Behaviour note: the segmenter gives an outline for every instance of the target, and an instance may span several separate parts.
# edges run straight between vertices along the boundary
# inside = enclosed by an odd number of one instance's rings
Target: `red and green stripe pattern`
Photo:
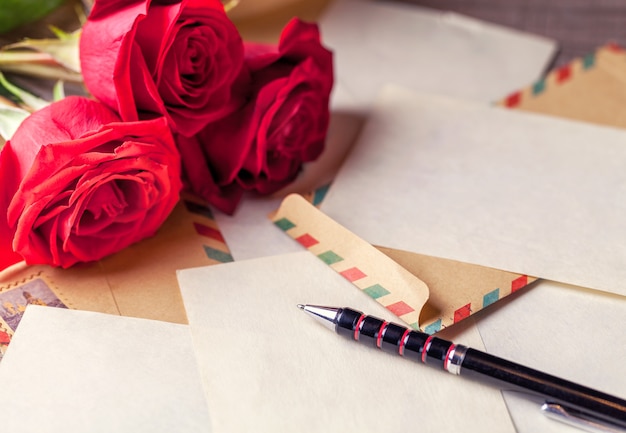
[[[192,223],[195,231],[201,241],[204,252],[209,259],[222,263],[232,262],[233,258],[225,241],[218,227],[212,212],[208,205],[202,204],[189,200],[184,200],[184,204],[187,211],[194,216]]]

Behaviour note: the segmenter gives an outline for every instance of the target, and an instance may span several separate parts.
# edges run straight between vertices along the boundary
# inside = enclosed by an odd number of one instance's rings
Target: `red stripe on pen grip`
[[[423,363],[426,363],[426,357],[431,344],[433,338],[434,338],[431,334],[426,340],[424,344],[422,353],[421,355],[421,359]]]
[[[449,357],[452,352],[455,348],[456,346],[455,344],[451,344],[446,354],[446,356],[444,360],[444,367],[443,365],[444,370],[448,371]]]
[[[406,343],[407,340],[410,332],[411,332],[410,329],[406,329],[402,336],[400,340],[399,349],[398,353],[399,353],[400,356],[404,356],[404,351]]]
[[[384,333],[388,324],[388,322],[384,321],[383,322],[377,334],[376,344],[378,348],[381,348],[382,343],[382,339],[384,335]]]
[[[354,332],[354,340],[358,341],[359,340],[359,336],[361,331],[361,327],[363,322],[366,317],[365,313],[364,315],[363,313],[358,320],[355,327]]]

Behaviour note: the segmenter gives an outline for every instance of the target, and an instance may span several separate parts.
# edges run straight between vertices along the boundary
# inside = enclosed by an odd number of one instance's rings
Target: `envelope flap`
[[[271,217],[276,225],[364,292],[412,327],[434,333],[465,318],[536,280],[535,278],[491,268],[394,249],[371,245],[333,220],[299,195],[293,194],[285,198],[276,214]]]
[[[277,226],[340,274],[412,327],[419,328],[419,315],[429,296],[428,287],[422,280],[379,251],[332,220],[299,195],[291,194],[285,198],[277,212],[272,219]]]

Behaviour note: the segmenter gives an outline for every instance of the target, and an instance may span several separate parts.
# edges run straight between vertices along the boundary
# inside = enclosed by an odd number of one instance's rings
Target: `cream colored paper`
[[[622,342],[623,330],[626,326],[626,298],[543,280],[532,287],[500,302],[491,309],[474,316],[486,347],[489,352],[546,372],[626,399],[626,345]],[[572,428],[537,415],[537,406],[529,403],[514,393],[505,393],[505,398],[517,429],[520,433],[543,432],[572,432]]]
[[[454,13],[440,11],[398,2],[363,0],[335,0],[326,10],[320,22],[324,40],[334,51],[338,82],[347,93],[347,97],[335,102],[346,108],[360,110],[374,102],[379,90],[387,83],[394,83],[411,89],[490,103],[538,78],[555,52],[557,46],[553,40],[489,23]]]
[[[180,271],[178,275],[209,405],[214,430],[232,433],[293,431],[304,432],[359,432],[404,431],[408,428],[417,428],[421,431],[483,431],[486,425],[496,432],[514,432],[500,392],[482,385],[465,381],[444,372],[342,338],[320,324],[297,308],[297,302],[337,306],[349,306],[388,320],[398,320],[311,254],[303,252]],[[480,348],[480,336],[468,320],[465,328],[459,327],[451,337]]]
[[[51,433],[88,432],[210,432],[210,422],[188,326],[82,311],[36,306],[31,305],[27,309],[6,355],[0,364],[0,403],[3,413],[2,430],[8,432],[47,432]]]
[[[341,165],[360,128],[381,86],[388,82],[400,84],[414,90],[425,91],[490,103],[539,78],[553,57],[556,48],[554,41],[451,13],[446,13],[398,2],[362,0],[337,0],[331,2],[319,19],[323,43],[334,52],[336,78],[331,101],[332,117],[328,135],[326,150],[316,162],[307,165],[298,179],[278,194],[279,198],[269,205],[265,204],[268,198],[244,202],[233,217],[217,213],[216,219],[235,260],[239,260],[292,251],[291,247],[266,218],[267,209],[276,209],[285,193],[292,192],[304,193],[330,182]]]
[[[626,295],[626,226],[623,222],[626,217],[626,131],[414,93],[398,88],[388,88],[383,94],[357,146],[335,180],[321,207],[327,215],[372,244],[457,260]]]

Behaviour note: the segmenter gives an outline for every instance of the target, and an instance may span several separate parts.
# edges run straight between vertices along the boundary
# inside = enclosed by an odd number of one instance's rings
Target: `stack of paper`
[[[415,94],[394,86],[384,91],[357,145],[337,176],[321,207],[326,214],[371,243],[478,264],[626,295],[626,270],[622,265],[626,260],[626,233],[626,203],[623,199],[626,194],[626,131],[437,97]]]
[[[438,333],[443,337],[621,397],[626,389],[625,346],[619,343],[619,330],[626,326],[626,230],[622,227],[626,216],[626,130],[555,118],[566,85],[583,93],[598,83],[619,49],[590,58],[540,78],[555,49],[554,42],[460,16],[399,4],[366,0],[335,0],[321,22],[325,43],[334,50],[337,70],[327,153],[290,188],[303,190],[334,179],[320,210],[383,253],[398,250],[501,270],[523,278],[538,277],[540,281],[522,290],[498,287],[466,304],[458,322]],[[211,213],[191,202],[178,209],[162,237],[99,265],[75,271],[82,284],[94,287],[81,298],[75,280],[67,282],[46,268],[14,269],[4,277],[0,295],[4,301],[18,299],[29,284],[62,306],[164,319],[157,321],[28,305],[13,316],[6,305],[0,329],[14,336],[0,367],[0,403],[9,415],[4,422],[7,431],[213,431],[217,432],[336,431],[400,431],[415,427],[428,431],[568,432],[569,428],[543,418],[534,403],[340,338],[296,309],[298,302],[354,308],[398,323],[398,318],[371,298],[382,295],[355,289],[354,272],[336,271],[303,248],[312,239],[291,240],[266,217],[277,208],[280,200],[245,200],[235,217],[215,216],[231,251],[227,251]],[[623,115],[603,122],[570,104],[568,118],[621,127]],[[181,296],[172,284],[171,267],[204,266],[178,271]],[[418,302],[426,300],[419,276],[408,277],[400,270],[398,276],[421,287]],[[504,106],[551,114],[546,117],[491,105],[499,99]],[[143,272],[128,270],[126,257],[134,255]],[[9,324],[9,317],[24,315],[18,329]],[[177,248],[154,248],[178,238]],[[461,290],[468,276],[460,275],[454,290]],[[362,260],[349,252],[339,260]],[[168,257],[168,268],[157,265],[161,259]],[[615,114],[615,105],[607,104],[607,112]]]
[[[301,301],[353,307],[393,320],[393,316],[383,308],[370,305],[369,299],[307,251],[293,254],[182,271],[178,274],[191,328],[182,325],[47,307],[29,306],[5,358],[0,365],[0,401],[10,417],[4,425],[11,432],[45,431],[50,432],[83,431],[271,432],[282,431],[320,432],[401,430],[405,425],[420,425],[426,430],[481,430],[487,417],[498,431],[514,431],[499,391],[479,384],[461,385],[456,377],[344,340],[310,319],[295,306]],[[478,348],[483,347],[475,327],[457,330],[457,339]]]
[[[350,52],[338,60],[338,88],[333,102],[336,112],[368,115],[367,123],[354,149],[336,177],[320,209],[370,243],[488,266],[572,284],[566,285],[545,280],[508,301],[501,301],[478,315],[478,326],[488,350],[565,377],[623,396],[624,367],[602,355],[602,362],[590,352],[581,360],[579,340],[591,341],[599,353],[611,347],[611,356],[624,356],[624,351],[610,342],[619,337],[609,330],[624,326],[625,290],[621,263],[626,259],[623,201],[626,183],[622,168],[626,165],[625,131],[512,112],[431,94],[484,101],[504,98],[503,105],[559,115],[559,106],[566,105],[564,116],[606,125],[623,126],[619,102],[624,100],[618,72],[623,55],[614,46],[606,50],[619,54],[620,60],[602,51],[552,73],[547,78],[527,81],[534,84],[521,93],[505,86],[500,94],[462,82],[468,75],[456,74],[456,80],[446,78],[455,61],[442,55],[450,69],[436,70],[440,77],[428,82],[429,73],[411,74],[384,59],[394,56],[411,36],[405,17],[394,17],[395,27],[409,33],[394,44],[385,38],[394,31],[377,31],[382,19],[369,21],[348,4],[376,8],[379,17],[389,13],[383,4],[337,2],[334,11],[345,12],[329,18],[326,23],[358,22],[359,34],[324,29]],[[278,240],[276,249],[268,248],[269,234],[259,243],[254,242],[264,223],[249,224],[256,236],[244,230],[231,236],[231,232],[239,228],[236,218],[227,222],[223,230],[236,258],[259,256],[286,249]],[[537,407],[509,395],[505,396],[518,431],[568,431],[537,414]],[[381,95],[373,112],[371,104],[383,83],[402,84]],[[242,212],[249,221],[255,221],[253,204]],[[424,45],[437,52],[433,47],[448,47],[448,43]],[[437,31],[428,26],[424,40]],[[362,71],[375,70],[378,81]],[[424,78],[423,86],[410,80],[414,77]],[[349,128],[345,116],[336,124]],[[597,326],[608,331],[598,338]],[[453,58],[471,62],[458,53]],[[459,81],[464,90],[454,90]],[[437,58],[431,51],[425,58]],[[366,81],[371,87],[358,88]],[[473,64],[469,72],[480,69]],[[269,213],[273,204],[262,210]]]
[[[443,430],[484,431],[486,423],[496,431],[570,431],[538,414],[538,406],[507,394],[508,411],[499,391],[344,339],[309,318],[296,307],[297,302],[349,306],[391,321],[394,317],[307,251],[215,266],[179,271],[179,280],[189,318],[190,326],[71,310],[29,306],[0,369],[0,402],[10,415],[4,425],[11,432],[124,431],[245,432],[305,431],[397,431],[418,423],[425,431]],[[471,318],[441,335],[470,346],[490,352],[618,395],[626,386],[626,372],[620,360],[626,356],[625,346],[613,343],[614,335],[596,331],[602,324],[619,323],[626,315],[626,300],[547,282],[515,296],[477,320],[481,336]],[[605,371],[589,368],[600,361]],[[546,334],[558,336],[546,344]]]
[[[425,95],[413,94],[398,88],[385,89],[355,149],[334,182],[321,208],[331,217],[371,243],[513,271],[593,289],[600,292],[543,281],[518,300],[501,307],[497,314],[484,313],[478,327],[487,349],[557,373],[561,372],[619,395],[626,389],[624,366],[586,349],[586,359],[577,365],[572,360],[581,358],[579,338],[602,347],[620,336],[610,330],[625,327],[626,288],[622,263],[626,260],[624,220],[626,211],[622,198],[626,193],[626,131]],[[548,431],[542,417],[526,412],[537,408],[507,400],[519,431]],[[606,330],[600,338],[598,329]]]

